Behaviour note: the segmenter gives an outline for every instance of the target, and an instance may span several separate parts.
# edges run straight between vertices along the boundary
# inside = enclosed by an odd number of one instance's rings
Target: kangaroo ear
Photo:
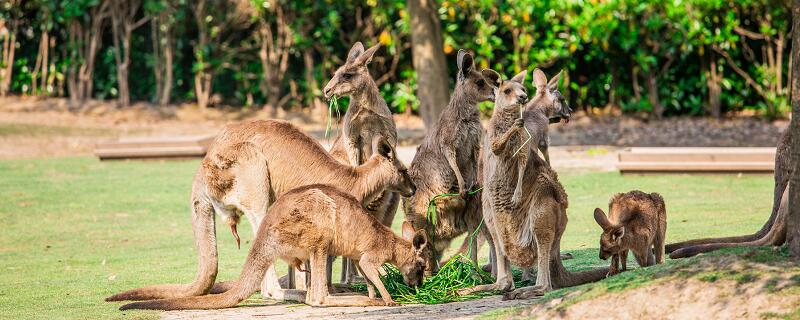
[[[563,71],[562,69],[559,73],[552,78],[549,81],[547,86],[549,91],[553,91],[558,89],[558,85]]]
[[[415,231],[411,223],[405,220],[402,224],[401,230],[402,234],[402,238],[410,242],[414,240],[416,232]]]
[[[415,234],[412,241],[412,244],[415,250],[419,251],[426,247],[428,243],[428,239],[425,230],[418,230]]]
[[[536,68],[533,72],[533,84],[535,88],[536,86],[537,91],[544,90],[547,85],[547,79],[545,74],[538,68]]]
[[[356,58],[355,63],[355,64],[362,65],[366,65],[370,63],[376,51],[381,47],[380,43],[379,43],[363,52],[363,53]]]
[[[596,208],[594,212],[594,218],[596,222],[600,225],[603,230],[605,230],[611,227],[611,223],[610,222],[605,214],[602,209],[598,208]]]
[[[514,76],[510,81],[513,81],[518,83],[523,84],[527,74],[527,70],[523,70],[523,71]]]
[[[352,47],[349,52],[348,54],[347,61],[349,63],[354,62],[363,52],[364,54],[364,47],[362,43],[360,42],[356,42]]]
[[[499,87],[502,81],[501,78],[500,74],[495,71],[491,69],[485,69],[481,71],[481,73],[488,81],[491,85],[495,87]]]
[[[620,227],[615,228],[612,233],[612,240],[616,241],[620,241],[624,234],[624,226],[620,226]]]
[[[381,136],[374,136],[372,144],[373,149],[373,153],[376,153],[391,160],[393,157],[393,152],[392,148],[386,140]]]
[[[460,49],[458,53],[457,60],[457,65],[459,69],[459,72],[461,75],[465,75],[469,73],[473,67],[473,59],[471,55],[464,49]]]

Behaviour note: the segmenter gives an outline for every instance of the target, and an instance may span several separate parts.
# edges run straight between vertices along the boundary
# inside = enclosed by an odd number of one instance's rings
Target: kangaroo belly
[[[515,265],[524,268],[528,268],[536,265],[537,260],[536,249],[533,243],[524,246],[520,246],[517,241],[523,231],[522,228],[527,226],[523,223],[524,219],[521,220],[510,213],[506,213],[496,212],[494,218],[495,224],[499,226],[500,236],[505,253],[509,260]]]

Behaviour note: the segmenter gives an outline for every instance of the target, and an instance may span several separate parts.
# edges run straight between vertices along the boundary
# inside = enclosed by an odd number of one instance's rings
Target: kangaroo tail
[[[754,233],[745,235],[716,238],[710,238],[698,239],[669,244],[665,248],[666,252],[671,253],[680,249],[695,246],[708,244],[727,243],[743,243],[756,241],[764,237],[769,233],[777,219],[779,208],[781,204],[782,195],[787,187],[791,168],[790,145],[790,137],[789,130],[786,130],[781,137],[777,146],[775,162],[775,186],[774,191],[773,206],[771,214],[761,229]],[[714,246],[707,246],[708,249]]]
[[[702,253],[710,252],[724,248],[743,247],[774,245],[779,245],[785,242],[786,236],[786,225],[788,217],[788,192],[789,188],[787,184],[779,202],[780,204],[776,212],[777,213],[771,228],[765,235],[753,241],[705,244],[686,247],[676,250],[670,253],[670,258],[674,259],[690,257]]]
[[[552,282],[555,288],[562,288],[575,286],[587,283],[594,282],[604,279],[607,275],[609,271],[609,267],[602,267],[583,271],[573,272],[568,271],[564,266],[558,250],[553,250],[551,261],[551,268]]]
[[[558,231],[554,244],[550,253],[551,259],[550,264],[551,282],[554,288],[562,288],[575,286],[587,283],[594,282],[604,279],[607,275],[609,271],[609,267],[603,267],[587,270],[575,272],[568,271],[563,264],[561,255],[560,244],[564,229]],[[562,225],[566,226],[566,219]]]
[[[272,246],[265,245],[266,241],[262,237],[258,237],[250,251],[246,262],[238,280],[232,282],[228,290],[218,294],[170,299],[165,299],[137,302],[124,305],[119,310],[137,309],[170,310],[203,309],[216,309],[232,307],[250,296],[259,289],[260,284],[265,274],[266,269],[274,262],[276,255]],[[227,281],[224,286],[229,286]]]
[[[213,206],[198,190],[204,187],[202,168],[195,177],[193,188],[191,205],[194,236],[199,255],[197,275],[191,284],[167,284],[150,286],[126,291],[109,297],[104,300],[108,301],[139,300],[165,299],[194,296],[208,293],[216,278],[218,261]]]

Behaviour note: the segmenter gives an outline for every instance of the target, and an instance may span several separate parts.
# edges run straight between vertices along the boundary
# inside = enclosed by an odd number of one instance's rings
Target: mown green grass
[[[102,298],[125,289],[159,283],[187,283],[194,277],[196,258],[189,218],[189,198],[191,179],[199,161],[100,162],[90,158],[51,159],[0,161],[0,318],[85,318],[155,318],[159,313],[138,311],[121,312],[117,310],[119,303],[105,303]],[[609,263],[597,259],[599,229],[591,218],[594,207],[606,207],[612,193],[638,189],[661,192],[668,204],[668,240],[674,241],[706,236],[737,234],[757,229],[771,210],[772,178],[768,176],[621,176],[615,173],[572,173],[564,171],[559,175],[569,195],[569,224],[561,248],[575,254],[576,258],[567,262],[570,269],[580,269]],[[243,240],[242,249],[238,250],[225,225],[218,229],[220,256],[219,279],[233,279],[238,275],[253,235],[245,221],[239,230]],[[403,214],[398,213],[394,226],[398,228]],[[485,261],[485,247],[481,255]]]

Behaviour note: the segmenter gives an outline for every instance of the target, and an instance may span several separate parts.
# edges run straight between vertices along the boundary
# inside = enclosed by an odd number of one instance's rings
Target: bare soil
[[[735,254],[702,258],[697,264],[671,270],[669,273],[645,286],[620,292],[601,294],[593,298],[579,299],[574,303],[569,301],[582,293],[578,291],[566,297],[539,304],[515,316],[542,319],[596,319],[600,318],[613,319],[703,319],[711,316],[715,319],[759,319],[775,317],[782,318],[800,312],[800,271],[797,264],[792,262],[771,263],[754,262]]]
[[[399,319],[403,320],[426,319],[471,319],[481,314],[500,308],[529,306],[537,302],[536,300],[510,301],[502,301],[500,295],[477,300],[454,303],[434,305],[410,305],[394,307],[347,307],[315,308],[304,305],[292,304],[280,304],[240,307],[222,310],[170,311],[163,314],[162,319],[175,320],[202,319],[354,319]]]

